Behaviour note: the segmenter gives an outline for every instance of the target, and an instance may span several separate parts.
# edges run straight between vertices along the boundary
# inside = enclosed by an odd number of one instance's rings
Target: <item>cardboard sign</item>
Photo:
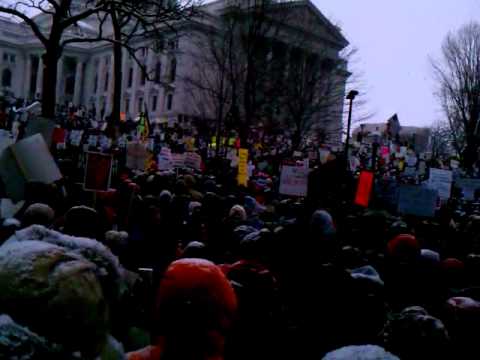
[[[438,194],[436,190],[430,189],[426,187],[411,185],[402,185],[399,190],[398,211],[400,214],[413,215],[423,217],[434,217],[437,204],[437,198]]]
[[[364,171],[360,174],[355,200],[355,204],[364,207],[368,207],[370,200],[372,192],[374,181],[374,174],[371,172]]]
[[[238,184],[246,187],[248,184],[248,150],[246,149],[239,149],[238,171]]]
[[[129,142],[127,145],[127,151],[126,166],[133,170],[144,170],[146,162],[148,159],[148,152],[144,144],[137,142]]]
[[[86,152],[86,161],[84,183],[84,190],[89,191],[108,191],[110,188],[113,159],[112,155],[100,153],[92,152]]]
[[[455,184],[455,187],[460,188],[462,191],[464,196],[464,200],[471,201],[475,200],[475,193],[480,190],[480,179],[468,179],[464,178],[466,179],[458,179]]]
[[[452,171],[446,170],[430,168],[430,176],[428,184],[428,187],[432,189],[437,191],[440,199],[444,200],[448,200],[451,196],[451,192],[453,177]]]
[[[308,179],[309,171],[305,167],[289,166],[282,166],[281,176],[280,181],[280,187],[279,192],[284,195],[295,196],[303,197],[307,195]]]
[[[25,186],[27,182],[37,182],[50,184],[61,179],[62,176],[52,156],[42,135],[38,134],[24,139],[10,146],[4,150],[0,157],[0,176],[4,183],[6,192],[9,198],[16,202],[24,199]]]

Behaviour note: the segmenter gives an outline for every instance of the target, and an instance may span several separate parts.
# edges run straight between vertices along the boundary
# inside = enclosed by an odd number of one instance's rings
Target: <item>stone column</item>
[[[65,58],[61,57],[58,62],[57,67],[57,73],[56,94],[56,100],[58,104],[59,104],[62,99],[63,97],[64,99],[64,80],[65,82],[64,75],[64,59]]]
[[[84,67],[84,63],[81,59],[77,59],[76,71],[75,76],[75,84],[73,100],[74,105],[78,106],[81,105],[82,99],[82,94],[84,74],[83,73]]]
[[[114,81],[114,75],[115,77],[114,70],[114,62],[113,55],[110,61],[110,62],[108,73],[109,71],[109,75],[110,73],[108,87],[106,97],[106,114],[107,116],[111,114],[113,106],[113,101]]]
[[[133,81],[131,90],[130,107],[130,115],[134,118],[138,115],[137,100],[137,92],[140,80],[141,73],[141,69],[135,61],[132,61],[133,71]]]
[[[150,98],[151,94],[150,91],[152,87],[153,83],[152,81],[148,81],[148,78],[147,80],[144,89],[145,96],[144,101],[145,105],[145,109],[150,113],[151,107],[151,103]],[[153,49],[149,49],[148,54],[148,56],[146,62],[147,74],[150,75],[152,74],[152,69],[154,69],[154,51],[151,50]]]
[[[26,58],[25,73],[24,71],[25,78],[23,83],[25,84],[25,88],[23,90],[25,100],[26,99],[28,99],[30,95],[31,82],[32,72],[32,57],[29,53],[28,55],[27,53]]]
[[[37,96],[37,93],[41,99],[42,96],[42,94],[43,88],[42,90],[43,82],[43,69],[44,71],[43,59],[41,55],[39,55],[39,62],[37,74],[36,84],[35,97]]]

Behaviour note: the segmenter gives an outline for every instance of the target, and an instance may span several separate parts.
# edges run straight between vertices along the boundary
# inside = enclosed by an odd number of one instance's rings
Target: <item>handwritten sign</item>
[[[432,168],[430,170],[430,176],[428,184],[428,187],[438,192],[438,196],[443,200],[447,200],[451,197],[451,192],[453,177],[452,171]]]
[[[158,169],[161,171],[171,170],[173,167],[172,154],[170,148],[166,147],[162,147],[162,148],[159,155],[158,156]]]
[[[280,187],[279,192],[284,195],[304,197],[307,193],[308,181],[308,177],[309,171],[305,167],[289,166],[283,166],[281,172]]]
[[[436,190],[425,187],[412,185],[402,185],[399,190],[398,212],[402,214],[419,216],[422,217],[434,217],[437,204],[437,198],[438,194]]]
[[[126,166],[133,170],[144,170],[146,162],[148,158],[148,152],[144,144],[137,142],[129,142],[127,145],[127,153]]]
[[[364,207],[368,207],[370,202],[371,195],[374,182],[374,174],[371,172],[363,171],[360,175],[355,200],[355,204]]]
[[[89,191],[108,191],[110,187],[113,159],[112,155],[104,154],[103,153],[87,152],[86,157],[85,177],[84,182],[84,190]]]

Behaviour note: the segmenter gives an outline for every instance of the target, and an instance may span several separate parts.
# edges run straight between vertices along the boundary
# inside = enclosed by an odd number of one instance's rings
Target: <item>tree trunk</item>
[[[113,102],[111,118],[111,122],[108,126],[113,130],[112,134],[116,135],[118,127],[120,123],[121,106],[122,86],[122,81],[123,77],[122,70],[122,47],[120,43],[122,39],[121,30],[120,26],[115,9],[112,9],[111,18],[112,16],[112,22],[114,33],[114,37],[116,41],[113,46],[113,50],[114,54],[113,58],[114,64],[114,81]]]
[[[44,66],[43,71],[42,98],[42,116],[50,119],[54,119],[56,111],[56,87],[58,75],[57,72],[57,67],[59,59],[59,51],[56,47],[47,48],[47,50],[43,57],[43,62]]]

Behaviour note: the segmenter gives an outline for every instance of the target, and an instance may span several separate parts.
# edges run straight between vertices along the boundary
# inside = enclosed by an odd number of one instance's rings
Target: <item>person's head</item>
[[[182,254],[182,258],[192,258],[207,259],[207,249],[205,244],[201,242],[195,241],[191,241],[193,242],[188,243],[186,247],[184,249]]]
[[[99,234],[99,220],[97,212],[93,209],[85,206],[77,206],[72,208],[65,214],[65,222],[63,232],[68,235],[95,239]]]
[[[310,225],[310,229],[313,235],[317,235],[322,237],[328,237],[333,235],[337,232],[332,217],[327,211],[323,210],[318,210],[313,213],[311,218]]]
[[[349,346],[342,348],[338,349],[327,354],[322,360],[400,360],[399,358],[392,354],[388,352],[384,349],[378,346],[372,345],[364,345],[360,346]]]
[[[114,254],[119,257],[122,257],[125,253],[127,249],[128,245],[128,241],[129,235],[126,231],[118,231],[110,230],[105,233],[105,239],[104,243],[112,252]]]
[[[23,227],[28,227],[32,225],[42,225],[48,227],[52,224],[55,218],[55,213],[53,209],[49,206],[45,204],[41,203],[36,203],[29,206],[25,211],[22,222]]]
[[[153,331],[159,342],[163,344],[166,352],[178,357],[179,355],[193,353],[214,356],[221,356],[223,352],[223,339],[232,324],[237,308],[237,299],[233,289],[219,267],[209,261],[201,259],[183,259],[174,262],[169,266],[162,279],[157,293],[155,311]]]
[[[429,315],[426,310],[420,307],[410,307],[395,315],[388,321],[386,326],[383,331],[383,337],[385,344],[385,348],[397,355],[402,359],[443,359],[450,358],[447,355],[449,349],[450,339],[447,331],[443,323],[438,319]]]
[[[244,208],[240,205],[235,205],[230,209],[229,214],[229,218],[234,221],[241,222],[246,221],[247,217],[247,214]]]
[[[406,263],[410,263],[414,262],[419,259],[421,253],[421,249],[419,244],[417,240],[413,235],[407,234],[402,234],[397,236],[388,242],[387,247],[387,254],[389,258],[399,262]]]
[[[96,274],[97,266],[74,251],[55,245],[39,241],[20,241],[6,244],[0,248],[0,307],[21,325],[40,335],[73,351],[80,351],[83,358],[92,358],[99,353],[105,344],[108,327],[108,306],[101,286]]]

